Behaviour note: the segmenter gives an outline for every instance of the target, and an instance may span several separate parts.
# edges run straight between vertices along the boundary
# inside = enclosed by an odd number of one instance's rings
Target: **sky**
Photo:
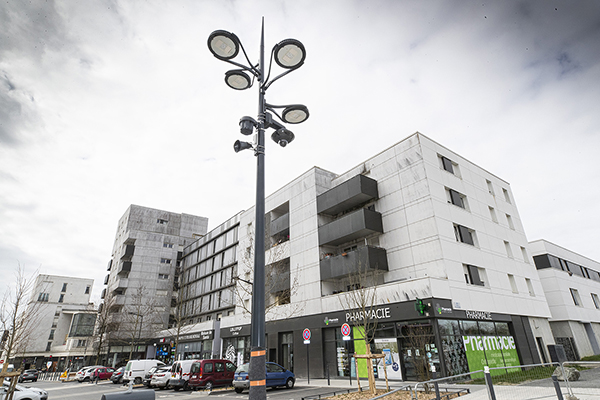
[[[340,174],[418,131],[509,182],[529,241],[543,238],[599,262],[600,192],[600,1],[467,1],[348,0],[238,1],[129,1],[5,0],[0,5],[0,268],[4,286],[11,286],[19,264],[28,272],[96,279],[91,298],[98,301],[119,220],[130,204],[208,217],[210,230],[240,211],[254,206],[257,163],[251,151],[234,153],[233,141],[241,139],[238,123],[241,116],[257,117],[257,87],[238,92],[224,85],[224,72],[235,67],[214,58],[206,46],[209,33],[219,29],[237,34],[252,61],[258,63],[261,21],[264,16],[266,52],[283,39],[300,39],[307,51],[305,65],[270,86],[265,99],[272,104],[306,104],[311,116],[304,124],[289,126],[297,138],[284,149],[269,141],[266,148],[266,194],[271,193],[316,165]]]

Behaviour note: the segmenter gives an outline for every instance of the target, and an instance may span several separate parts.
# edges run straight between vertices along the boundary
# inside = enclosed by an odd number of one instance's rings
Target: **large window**
[[[467,209],[466,202],[466,196],[452,189],[448,188],[446,188],[447,195],[448,199],[448,202],[452,204],[462,208]]]
[[[463,267],[464,274],[466,283],[468,284],[481,286],[485,286],[485,278],[484,280],[485,273],[485,269],[481,268],[471,265],[466,265],[466,263]]]
[[[81,313],[77,314],[73,317],[73,320],[69,334],[70,337],[92,336],[94,331],[94,327],[96,319],[96,314],[85,314]]]

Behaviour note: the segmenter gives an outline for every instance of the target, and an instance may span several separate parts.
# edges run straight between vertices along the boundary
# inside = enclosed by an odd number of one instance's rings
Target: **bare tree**
[[[426,381],[432,378],[430,370],[430,364],[427,355],[428,352],[432,351],[430,346],[434,341],[434,334],[431,324],[423,321],[403,325],[401,331],[402,336],[404,337],[405,345],[411,349],[411,358],[419,381],[422,382]],[[425,389],[428,394],[430,387],[425,385]]]
[[[371,354],[371,343],[373,342],[379,319],[375,316],[378,303],[377,290],[377,286],[380,282],[383,272],[379,270],[374,270],[364,267],[359,263],[355,271],[347,275],[340,280],[340,288],[343,293],[340,294],[339,299],[342,307],[350,312],[350,316],[349,320],[355,329],[353,330],[359,335],[354,339],[361,339],[365,341],[366,352],[365,356],[359,358],[365,358],[367,363],[367,370],[370,390],[372,394],[376,393],[374,372],[372,359],[380,356]]]
[[[33,338],[34,327],[38,325],[40,314],[40,302],[37,302],[32,296],[37,271],[30,277],[26,277],[23,267],[19,264],[16,274],[16,281],[11,285],[9,285],[0,305],[0,323],[3,334],[1,345],[2,360],[4,361],[2,367],[2,375],[6,374],[8,365],[11,359],[25,352],[29,343]],[[9,393],[11,393],[8,398],[12,398],[14,384],[9,386]],[[37,299],[43,302],[44,299]]]
[[[127,337],[130,345],[130,351],[129,358],[131,361],[134,347],[138,345],[144,334],[144,329],[148,330],[148,327],[156,324],[158,315],[156,312],[156,305],[153,299],[149,299],[145,286],[140,285],[136,290],[132,297],[132,303],[125,306],[122,315],[123,324],[121,324],[121,330],[125,331]]]
[[[285,257],[289,244],[288,238],[284,236],[272,236],[266,231],[265,236],[266,251],[265,270],[265,314],[267,319],[277,312],[278,317],[288,318],[295,314],[303,308],[303,302],[291,302],[292,297],[297,294],[299,286],[299,275],[291,270],[290,257]],[[251,304],[248,300],[252,298],[253,290],[252,282],[254,271],[254,233],[249,231],[245,243],[246,249],[242,257],[241,264],[237,270],[238,275],[233,278],[238,281],[234,288],[234,297],[235,305],[241,307],[244,313],[252,314]],[[287,305],[285,310],[278,306]]]
[[[96,364],[100,366],[102,354],[108,350],[109,342],[109,337],[112,332],[116,331],[117,325],[112,321],[111,314],[112,309],[116,302],[115,296],[109,294],[99,306],[95,329],[95,336],[96,340],[93,345],[93,348],[96,355]],[[107,359],[105,363],[109,363]]]

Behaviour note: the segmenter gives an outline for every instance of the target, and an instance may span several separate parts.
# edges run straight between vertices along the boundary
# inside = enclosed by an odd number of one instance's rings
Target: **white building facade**
[[[556,343],[563,346],[567,360],[577,361],[582,357],[600,354],[600,263],[545,240],[537,240],[529,243],[532,253],[548,303],[552,316],[550,320],[551,329]]]
[[[74,368],[85,365],[92,355],[93,336],[97,310],[90,302],[90,297],[93,286],[93,279],[89,279],[40,274],[36,279],[31,300],[28,306],[34,308],[34,331],[26,335],[26,353],[21,356],[24,367],[36,368],[40,369],[47,366],[47,362],[52,362],[52,366],[60,370],[70,366]]]
[[[266,198],[266,242],[267,304],[272,305],[267,314],[267,357],[294,371],[300,377],[307,375],[307,350],[309,355],[311,376],[340,376],[357,375],[349,354],[364,352],[364,342],[358,339],[353,322],[361,317],[347,301],[348,293],[358,287],[377,287],[376,305],[369,317],[379,319],[372,351],[384,352],[388,357],[377,366],[377,373],[383,375],[384,368],[392,379],[417,379],[419,366],[424,361],[446,375],[481,369],[483,358],[490,366],[528,364],[542,361],[540,350],[555,342],[547,319],[551,316],[542,286],[530,253],[513,194],[508,183],[425,136],[417,132],[341,175],[314,167]],[[252,279],[252,263],[241,262],[253,250],[254,212],[252,208],[241,213],[238,230],[235,311],[232,315],[221,314],[218,328],[212,323],[213,352],[239,363],[249,360],[250,296],[239,288]],[[356,275],[360,271],[367,271],[367,278],[359,285],[345,282],[349,275]],[[191,247],[183,252],[185,270],[198,264],[186,260],[196,250]],[[352,340],[344,341],[341,330],[344,323],[350,323]],[[307,328],[312,334],[309,345],[304,345],[303,332]],[[417,333],[424,337],[420,344],[410,340]],[[195,321],[207,329],[207,320]],[[415,307],[422,301],[426,307]]]

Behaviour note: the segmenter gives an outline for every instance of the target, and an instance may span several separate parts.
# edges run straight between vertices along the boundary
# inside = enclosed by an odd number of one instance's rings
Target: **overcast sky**
[[[95,279],[93,299],[99,298],[118,222],[130,204],[209,217],[209,230],[255,202],[255,159],[251,151],[234,154],[232,144],[240,138],[238,120],[243,115],[257,116],[257,90],[235,91],[224,85],[224,74],[231,66],[214,58],[206,46],[209,33],[220,28],[238,34],[252,61],[258,61],[261,17],[265,18],[266,53],[281,40],[295,37],[307,47],[306,65],[271,86],[266,100],[274,104],[305,103],[310,109],[309,121],[292,127],[297,139],[285,149],[268,142],[266,157],[266,190],[269,194],[315,165],[340,174],[418,130],[429,137],[510,183],[529,240],[543,238],[599,261],[600,193],[600,1],[307,1],[34,1],[6,0],[0,6],[0,272],[9,285],[19,263],[28,271]]]

